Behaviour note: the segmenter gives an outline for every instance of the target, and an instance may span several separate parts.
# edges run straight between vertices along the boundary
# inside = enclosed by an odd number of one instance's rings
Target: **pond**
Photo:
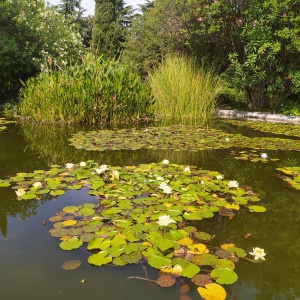
[[[186,165],[219,172],[228,180],[236,180],[242,186],[250,186],[255,192],[260,194],[260,204],[267,209],[265,213],[252,213],[247,210],[239,210],[233,219],[217,215],[191,224],[214,237],[213,244],[233,243],[250,253],[254,247],[262,247],[266,251],[265,262],[257,263],[242,259],[238,262],[235,269],[239,279],[234,284],[223,285],[227,293],[227,299],[243,299],[247,300],[262,299],[300,299],[300,212],[299,207],[300,191],[289,187],[278,175],[280,171],[275,169],[280,167],[299,166],[300,152],[289,150],[270,150],[234,148],[210,149],[197,151],[152,149],[93,151],[76,149],[68,139],[79,130],[89,130],[90,128],[7,124],[7,130],[0,133],[0,179],[13,177],[17,172],[32,172],[36,170],[48,170],[52,164],[77,163],[90,160],[112,166],[134,166],[147,163],[158,163],[166,159],[172,164]],[[48,219],[67,206],[78,205],[88,202],[97,203],[96,198],[89,194],[88,189],[70,190],[61,196],[18,201],[15,191],[9,187],[0,188],[0,298],[7,300],[32,299],[54,299],[75,300],[84,298],[88,299],[176,300],[201,299],[196,286],[187,278],[179,278],[176,284],[169,288],[162,288],[154,282],[158,277],[158,271],[142,263],[123,266],[106,265],[99,267],[88,264],[88,251],[83,247],[70,251],[63,251],[58,247],[60,240],[49,235],[49,230],[54,226]],[[287,136],[282,133],[276,135],[244,126],[237,126],[221,120],[216,126],[229,133],[238,133],[249,138],[275,136],[290,140],[292,144],[300,138],[296,136]],[[81,266],[74,270],[66,270],[61,267],[67,260],[81,260]],[[255,161],[247,158],[263,152],[268,154],[268,159]],[[187,282],[191,288],[188,293],[182,294],[181,286]]]

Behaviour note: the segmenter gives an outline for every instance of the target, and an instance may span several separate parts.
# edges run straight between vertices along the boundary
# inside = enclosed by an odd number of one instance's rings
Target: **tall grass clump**
[[[121,122],[128,122],[140,120],[151,115],[152,111],[153,99],[151,92],[151,88],[143,83],[138,75],[127,69],[115,60],[104,60],[103,57],[96,59],[93,55],[89,54],[84,58],[80,64],[74,64],[67,67],[64,71],[56,70],[40,73],[37,77],[31,78],[24,84],[19,97],[19,113],[21,118],[39,122],[85,123],[90,124],[94,123]]]
[[[149,74],[149,81],[155,101],[154,108],[155,113],[159,118],[170,117],[175,121],[185,124],[202,126],[208,123],[212,116],[215,108],[217,96],[222,92],[226,84],[220,77],[213,66],[209,66],[205,61],[198,63],[194,59],[190,59],[182,56],[167,56],[158,68]]]

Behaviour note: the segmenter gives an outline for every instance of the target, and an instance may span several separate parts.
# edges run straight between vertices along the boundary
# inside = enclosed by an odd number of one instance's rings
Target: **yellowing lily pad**
[[[197,288],[197,290],[201,297],[206,300],[222,300],[226,299],[226,292],[224,288],[220,285],[216,283],[210,283],[205,285],[205,288],[201,287]]]

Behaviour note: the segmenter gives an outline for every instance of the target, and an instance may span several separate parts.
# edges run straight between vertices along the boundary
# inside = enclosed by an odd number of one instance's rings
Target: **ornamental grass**
[[[217,96],[221,94],[227,84],[222,80],[215,67],[209,65],[203,60],[199,65],[195,60],[186,58],[182,56],[167,56],[160,66],[149,75],[149,81],[155,101],[154,108],[155,114],[160,118],[171,117],[172,120],[181,124],[202,126],[207,124],[210,120],[213,114],[215,108]]]

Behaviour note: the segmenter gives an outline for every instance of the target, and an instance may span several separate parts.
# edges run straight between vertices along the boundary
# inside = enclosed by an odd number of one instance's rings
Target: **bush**
[[[153,72],[149,76],[149,81],[152,88],[153,94],[155,101],[154,109],[156,114],[160,117],[169,116],[182,123],[187,123],[197,125],[203,125],[207,123],[212,116],[215,106],[217,97],[225,87],[225,82],[220,77],[213,66],[209,66],[203,61],[198,67],[194,59],[188,59],[181,56],[167,56],[160,66]]]
[[[19,97],[20,103],[19,113],[21,117],[38,122],[54,122],[59,121],[65,123],[103,123],[110,122],[131,121],[151,116],[153,102],[150,88],[142,83],[138,75],[127,70],[115,60],[105,60],[101,57],[97,60],[93,55],[89,54],[83,59],[82,64],[75,64],[66,68],[65,71],[59,71],[43,72],[34,78],[30,78],[24,85]]]

